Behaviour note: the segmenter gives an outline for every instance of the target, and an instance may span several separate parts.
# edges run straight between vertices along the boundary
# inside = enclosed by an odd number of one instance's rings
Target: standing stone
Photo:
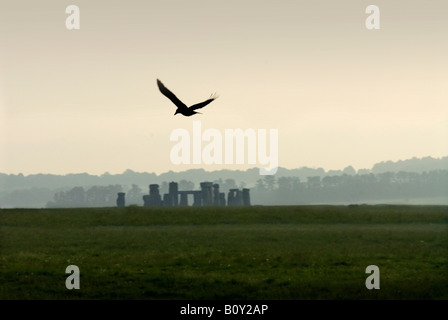
[[[208,206],[212,205],[212,189],[213,183],[211,182],[202,182],[200,183],[202,194],[202,205],[204,206]]]
[[[116,201],[117,207],[125,207],[125,193],[121,192],[120,192],[117,194],[118,196]]]
[[[218,206],[220,205],[220,199],[219,184],[214,184],[213,187],[213,205]]]
[[[160,206],[162,200],[159,191],[159,185],[157,184],[150,184],[149,187],[150,190],[149,197],[150,206]]]
[[[188,194],[183,192],[181,192],[180,195],[180,206],[188,206]]]
[[[243,204],[244,206],[248,206],[252,205],[250,203],[250,189],[246,188],[243,188],[242,193],[243,200]]]
[[[169,192],[171,199],[171,205],[173,206],[177,206],[179,205],[178,196],[178,183],[174,182],[170,182],[169,185]]]
[[[200,191],[192,191],[193,197],[193,206],[202,206],[202,192]]]
[[[243,204],[242,194],[241,190],[238,189],[236,190],[235,205],[240,206]]]
[[[172,195],[164,193],[166,194],[163,195],[163,206],[172,206],[172,201],[171,196]]]
[[[144,207],[146,207],[150,206],[150,196],[148,195],[144,195],[143,197]]]
[[[228,193],[228,195],[227,202],[228,206],[233,206],[234,204],[234,192],[233,190],[235,189],[230,189]]]
[[[219,197],[219,204],[220,206],[224,206],[226,205],[225,194],[224,192],[220,192]]]

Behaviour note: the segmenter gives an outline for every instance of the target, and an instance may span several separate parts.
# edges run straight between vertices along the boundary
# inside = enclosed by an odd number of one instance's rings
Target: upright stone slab
[[[117,207],[125,207],[125,193],[121,192],[120,191],[117,195],[117,199],[116,201]]]
[[[222,206],[226,206],[225,194],[224,192],[220,192],[219,197],[219,205]]]
[[[227,201],[227,205],[229,206],[233,206],[234,204],[234,192],[233,190],[235,189],[230,189],[228,193]]]
[[[200,191],[194,191],[193,194],[194,199],[193,206],[202,206],[202,192]]]
[[[143,197],[144,207],[149,207],[150,205],[150,196],[148,195],[144,195]]]
[[[236,191],[235,201],[235,205],[240,206],[244,205],[243,204],[242,191],[238,189]]]
[[[172,206],[172,199],[170,194],[165,193],[163,196],[163,206]]]
[[[180,206],[188,206],[188,193],[180,192]]]
[[[208,206],[212,205],[212,189],[213,183],[211,182],[202,182],[200,183],[202,194],[202,203],[204,206]]]
[[[157,184],[150,184],[149,187],[150,192],[149,195],[150,206],[160,206],[162,200],[159,191],[159,185]]]
[[[169,185],[169,192],[171,200],[172,207],[173,206],[177,206],[179,205],[178,196],[178,183],[174,182],[170,182]]]
[[[243,200],[243,204],[244,206],[248,206],[252,205],[250,203],[250,189],[246,188],[243,188],[242,193]]]
[[[213,205],[218,206],[220,205],[220,199],[219,184],[213,184]]]

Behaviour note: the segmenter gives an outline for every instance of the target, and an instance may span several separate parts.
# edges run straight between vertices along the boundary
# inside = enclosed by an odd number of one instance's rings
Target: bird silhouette
[[[160,91],[160,92],[173,102],[177,107],[177,109],[174,115],[178,114],[179,113],[185,116],[191,116],[195,114],[199,113],[194,110],[202,108],[210,103],[218,97],[214,94],[211,95],[210,98],[200,103],[192,105],[193,106],[188,107],[173,94],[170,90],[166,88],[162,82],[158,79],[157,80],[157,84]]]

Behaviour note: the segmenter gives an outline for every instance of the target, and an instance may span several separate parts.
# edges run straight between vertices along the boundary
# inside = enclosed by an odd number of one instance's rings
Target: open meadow
[[[0,209],[0,299],[283,299],[448,299],[448,206],[368,206],[353,206],[200,207],[154,208],[135,207],[117,208],[41,209]],[[380,289],[366,289],[366,267],[370,265],[377,265],[380,271]],[[76,265],[80,271],[80,289],[66,289],[66,279],[71,275],[64,273],[68,265]]]

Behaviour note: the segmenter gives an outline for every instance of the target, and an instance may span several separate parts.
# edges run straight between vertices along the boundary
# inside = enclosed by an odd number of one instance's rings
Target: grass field
[[[117,208],[56,209],[16,209],[0,210],[0,299],[448,299],[448,206],[281,206],[275,207],[254,207],[148,208],[137,207]],[[365,268],[370,265],[377,265],[380,270],[380,290],[367,290]],[[69,290],[64,286],[68,275],[64,271],[69,264],[80,268],[80,290]]]

